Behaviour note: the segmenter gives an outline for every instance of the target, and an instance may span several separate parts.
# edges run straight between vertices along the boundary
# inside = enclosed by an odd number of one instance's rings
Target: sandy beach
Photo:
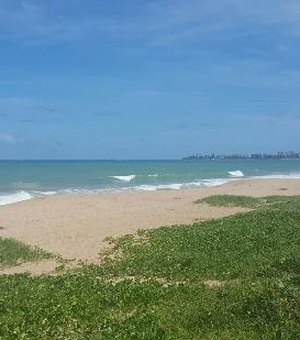
[[[190,223],[197,221],[227,216],[246,209],[236,208],[216,208],[201,204],[194,204],[194,200],[212,195],[227,194],[255,196],[280,195],[300,195],[300,180],[293,179],[285,180],[271,179],[267,180],[248,180],[234,181],[221,186],[194,190],[176,190],[148,192],[130,192],[87,195],[69,195],[44,197],[0,207],[0,236],[16,238],[28,244],[36,246],[60,255],[67,259],[73,259],[96,263],[101,247],[105,246],[104,238],[111,236],[117,236],[135,232],[139,229],[155,228],[160,226]]]

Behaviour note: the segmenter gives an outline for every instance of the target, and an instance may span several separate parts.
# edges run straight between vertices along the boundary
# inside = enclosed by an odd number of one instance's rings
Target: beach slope
[[[267,180],[248,180],[234,181],[218,187],[205,188],[194,190],[176,190],[148,192],[104,193],[106,194],[52,196],[40,198],[0,207],[0,237],[11,237],[31,245],[37,246],[47,251],[58,254],[67,259],[73,259],[91,262],[97,262],[100,249],[105,246],[104,241],[106,237],[113,237],[135,232],[139,229],[146,229],[158,227],[165,225],[188,224],[198,221],[227,216],[248,209],[237,207],[212,207],[205,204],[194,204],[196,200],[213,195],[222,195],[226,194],[256,196],[279,195],[300,195],[300,180],[293,179],[285,180],[271,179]]]

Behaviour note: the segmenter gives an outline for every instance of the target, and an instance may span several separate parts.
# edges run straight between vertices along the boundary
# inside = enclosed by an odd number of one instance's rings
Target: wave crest
[[[232,177],[243,177],[245,176],[243,172],[240,170],[237,170],[233,171],[228,171],[228,174]]]
[[[11,204],[23,201],[32,199],[33,197],[31,194],[25,191],[20,191],[20,192],[4,195],[0,195],[0,206]]]
[[[125,182],[129,182],[135,178],[136,178],[136,175],[129,175],[125,176],[109,176],[109,177]]]

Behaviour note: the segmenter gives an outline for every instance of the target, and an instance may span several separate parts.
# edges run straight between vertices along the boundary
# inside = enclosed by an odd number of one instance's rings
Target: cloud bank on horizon
[[[44,0],[0,0],[0,158],[176,158],[196,151],[217,152],[275,151],[279,149],[299,149],[300,107],[298,96],[300,81],[300,2],[293,0],[240,1],[236,0],[185,0],[122,1]]]

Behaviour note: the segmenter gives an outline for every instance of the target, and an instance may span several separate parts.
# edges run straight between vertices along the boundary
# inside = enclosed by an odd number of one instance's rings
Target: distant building
[[[182,158],[185,160],[197,160],[206,159],[210,160],[217,159],[300,159],[300,154],[299,152],[291,151],[278,151],[277,153],[271,154],[262,153],[242,154],[229,154],[229,155],[210,153],[212,154],[206,154],[202,155],[201,153],[197,153],[193,155],[186,157]]]

